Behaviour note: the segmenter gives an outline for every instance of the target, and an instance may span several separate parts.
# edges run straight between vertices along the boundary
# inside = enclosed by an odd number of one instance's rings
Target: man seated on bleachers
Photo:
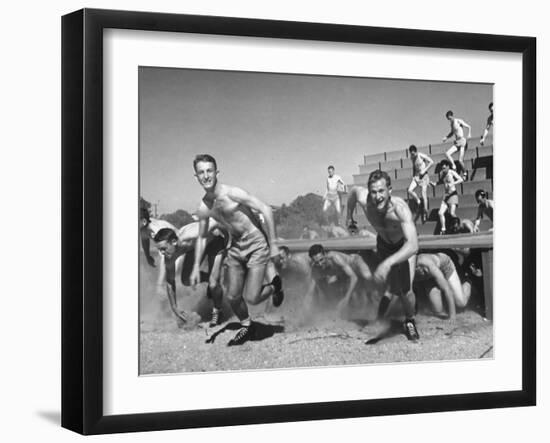
[[[493,217],[494,201],[487,198],[487,192],[481,189],[478,189],[475,194],[475,198],[478,204],[478,211],[477,216],[474,223],[474,231],[479,233],[479,227],[481,220],[484,216],[488,217],[493,222]],[[490,231],[494,230],[492,226],[489,230]]]
[[[464,293],[457,271],[453,262],[447,254],[440,252],[436,253],[423,253],[418,255],[415,275],[416,291],[417,297],[423,293],[429,299],[432,309],[437,316],[441,317],[445,316],[451,320],[455,318],[456,312],[456,308],[464,308],[469,300]],[[443,307],[442,292],[446,301],[448,312],[448,316],[445,315]]]

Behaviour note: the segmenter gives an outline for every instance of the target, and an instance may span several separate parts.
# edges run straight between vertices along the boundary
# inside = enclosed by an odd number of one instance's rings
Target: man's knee
[[[466,307],[466,301],[464,297],[462,297],[458,296],[460,297],[455,297],[455,304],[456,308],[462,309]]]
[[[242,299],[242,294],[240,290],[237,290],[233,289],[230,287],[227,291],[225,295],[228,300],[230,303],[233,302],[238,301]]]

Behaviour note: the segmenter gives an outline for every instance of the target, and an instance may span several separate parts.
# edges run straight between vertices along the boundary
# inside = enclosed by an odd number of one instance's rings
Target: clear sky
[[[352,183],[352,174],[357,174],[364,155],[406,148],[411,144],[422,145],[439,143],[450,130],[444,114],[449,109],[472,126],[472,136],[480,136],[488,115],[488,104],[492,101],[493,85],[481,84],[237,72],[141,67],[139,74],[140,183],[142,196],[153,203],[159,202],[159,213],[172,212],[179,208],[194,212],[203,193],[193,175],[192,160],[197,153],[208,153],[217,158],[220,181],[244,188],[269,204],[280,205],[309,192],[324,194],[328,165],[333,164],[346,183]]]

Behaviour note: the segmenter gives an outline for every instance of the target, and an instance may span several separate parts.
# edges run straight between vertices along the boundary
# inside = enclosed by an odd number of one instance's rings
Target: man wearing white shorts
[[[341,177],[335,174],[334,166],[328,166],[328,174],[326,187],[327,189],[324,198],[323,211],[326,215],[331,206],[335,206],[334,207],[337,213],[338,223],[340,218],[341,212],[341,201],[340,194],[345,192],[345,184]]]
[[[458,151],[459,155],[458,161],[461,168],[461,172],[464,178],[467,174],[464,163],[464,155],[467,144],[467,138],[471,138],[471,126],[467,124],[464,120],[454,117],[453,111],[449,110],[446,114],[446,118],[450,123],[451,131],[443,138],[443,142],[446,142],[450,137],[454,136],[455,140],[452,147],[445,153],[452,166],[456,171],[456,167],[452,155]],[[464,137],[464,128],[468,128],[468,137]]]

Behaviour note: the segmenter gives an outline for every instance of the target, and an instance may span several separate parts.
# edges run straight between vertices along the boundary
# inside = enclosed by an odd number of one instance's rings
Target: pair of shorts
[[[396,264],[392,266],[387,278],[387,285],[390,292],[397,295],[408,293],[411,289],[411,277],[409,263],[407,259],[406,261]],[[379,260],[381,262],[398,251],[403,245],[405,241],[404,238],[396,244],[387,243],[379,236],[377,236],[377,242],[376,247]]]
[[[233,237],[231,245],[227,253],[226,264],[228,266],[246,267],[249,268],[260,266],[266,266],[270,258],[270,251],[269,244],[265,235],[262,231],[257,229],[249,233],[245,234],[238,238]]]
[[[325,199],[331,202],[335,202],[335,201],[339,200],[339,196],[337,192],[333,192],[335,193],[327,193]]]
[[[443,201],[446,204],[450,206],[450,205],[454,205],[458,206],[459,203],[458,198],[458,194],[456,190],[446,195],[445,194]]]
[[[447,280],[451,277],[452,274],[456,272],[456,270],[455,266],[453,262],[449,256],[443,253],[437,253],[438,258],[439,256],[440,264],[440,269]]]
[[[206,258],[208,265],[208,271],[206,272],[201,270],[200,275],[200,282],[207,282],[209,278],[212,269],[211,268],[217,255],[221,253],[225,255],[227,244],[227,238],[222,236],[216,235],[207,243],[203,257],[203,263]],[[181,273],[181,283],[185,286],[190,286],[190,277],[193,269],[195,257],[195,249],[193,248],[185,254],[183,261]]]
[[[461,138],[457,138],[454,142],[454,144],[456,147],[461,149],[466,148],[467,142],[467,141],[465,137],[459,137]]]

